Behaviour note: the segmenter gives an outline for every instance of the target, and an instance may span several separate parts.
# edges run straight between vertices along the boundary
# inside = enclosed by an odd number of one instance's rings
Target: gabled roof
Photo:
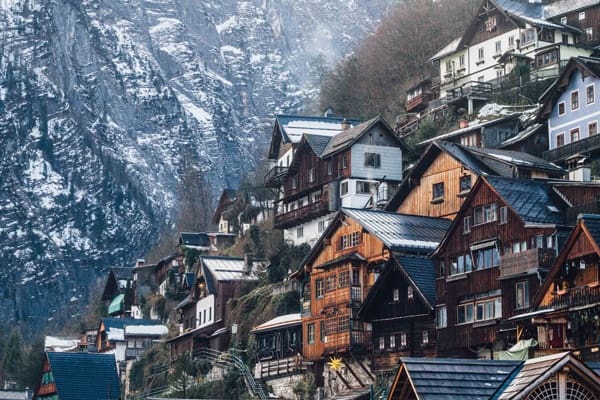
[[[235,201],[237,198],[237,190],[230,188],[224,188],[219,198],[217,205],[213,214],[212,221],[213,224],[218,224],[222,214],[224,213],[228,205]]]
[[[561,225],[565,223],[565,215],[566,203],[555,194],[549,181],[517,179],[490,176],[484,178],[493,189],[522,220],[526,224],[544,224]]]
[[[421,146],[429,144],[435,141],[445,140],[468,133],[474,131],[482,129],[509,121],[514,120],[518,120],[520,115],[521,114],[515,113],[508,115],[504,116],[491,120],[489,120],[470,125],[464,128],[457,129],[453,131],[422,141],[417,145]]]
[[[554,175],[565,175],[567,171],[553,163],[551,163],[538,157],[522,152],[507,150],[480,148],[463,146],[462,148],[492,169],[493,167],[489,161],[493,161],[505,164],[509,166],[516,166],[522,169],[541,171]]]
[[[516,375],[510,380],[508,385],[501,392],[498,398],[500,400],[518,400],[526,398],[533,390],[549,378],[568,366],[568,370],[571,375],[576,374],[583,378],[586,383],[591,383],[590,389],[597,393],[600,388],[600,377],[595,372],[575,358],[570,352],[565,352],[532,359],[525,361]]]
[[[127,318],[114,318],[108,317],[106,318],[102,318],[101,321],[107,331],[112,328],[120,329],[124,330],[126,326],[135,325],[160,325],[162,321],[156,320],[141,319]]]
[[[454,53],[458,50],[458,46],[461,41],[462,37],[460,37],[453,40],[429,59],[430,62],[438,60],[446,56]]]
[[[430,253],[435,249],[450,225],[452,221],[442,218],[420,216],[364,209],[359,209],[343,208],[342,212],[353,219],[366,230],[383,242],[386,247],[393,251],[400,252]]]
[[[405,255],[395,253],[394,257],[401,268],[408,277],[412,284],[423,297],[423,298],[432,310],[435,305],[436,301],[436,273],[435,266],[432,260],[428,257]]]
[[[558,17],[575,11],[596,5],[600,4],[600,0],[559,0],[561,1],[556,1],[551,4],[544,6],[544,17],[549,19],[550,18]]]
[[[572,57],[553,84],[540,96],[539,101],[542,105],[538,119],[543,119],[550,115],[553,106],[566,87],[569,83],[573,72],[577,69],[585,76],[593,76],[596,78],[600,78],[600,59],[589,57]]]
[[[310,147],[317,156],[321,157],[327,146],[332,139],[332,137],[309,134],[304,134],[304,138]]]
[[[111,267],[111,272],[117,280],[130,280],[132,279],[132,275],[133,267]]]
[[[243,258],[212,256],[201,256],[200,261],[204,271],[208,272],[215,281],[257,281],[259,278],[257,274],[257,270],[262,264],[261,262],[253,261],[251,269],[249,273],[245,273],[246,267],[246,262]]]
[[[268,155],[269,159],[278,159],[279,148],[282,144],[293,143],[291,144],[299,143],[303,135],[308,134],[331,137],[342,131],[342,123],[346,122],[353,126],[359,124],[362,120],[350,118],[336,117],[312,116],[286,115],[279,115],[275,116],[275,123],[273,129]]]
[[[263,332],[286,327],[290,327],[297,326],[302,324],[301,315],[300,313],[291,313],[293,314],[282,315],[265,322],[253,328],[250,332],[255,333]]]
[[[404,150],[409,150],[406,145],[398,136],[393,133],[393,130],[381,116],[378,116],[367,121],[343,131],[332,137],[322,154],[321,157],[325,158],[330,156],[350,147],[366,133],[376,125],[381,124],[385,128]]]
[[[562,268],[566,261],[569,253],[580,236],[583,235],[590,241],[598,256],[600,256],[600,215],[594,214],[580,214],[576,225],[569,235],[566,241],[543,283],[533,299],[531,303],[531,309],[538,308],[544,296],[547,292],[557,276],[561,273]]]
[[[179,239],[179,245],[193,248],[196,247],[210,247],[210,241],[208,235],[204,232],[181,232]]]
[[[401,377],[407,378],[415,394],[419,400],[445,400],[449,399],[466,400],[473,400],[490,399],[512,376],[522,363],[521,361],[479,360],[436,358],[403,358],[401,360],[401,367],[395,378],[390,395],[396,391]]]
[[[59,399],[64,400],[79,400],[83,399],[92,400],[117,400],[120,396],[120,383],[114,354],[75,352],[47,352],[46,356],[50,365],[55,382]]]

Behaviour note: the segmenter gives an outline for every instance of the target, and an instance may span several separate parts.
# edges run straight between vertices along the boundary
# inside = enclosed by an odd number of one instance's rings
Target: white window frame
[[[414,289],[412,285],[408,285],[407,290],[407,299],[410,300],[414,299]]]
[[[405,332],[400,332],[400,346],[404,348],[407,347],[407,333]]]
[[[570,135],[569,134],[570,143],[576,142],[582,139],[581,135],[581,131],[579,127],[575,128],[574,128],[569,131]],[[576,140],[573,140],[573,134],[577,132],[577,136]]]
[[[500,220],[499,224],[506,224],[507,222],[508,211],[507,206],[504,206],[500,207]]]
[[[396,347],[395,335],[390,335],[389,338],[389,348],[391,349],[395,349]]]
[[[379,339],[379,350],[381,351],[385,350],[385,338],[384,336],[380,336]]]
[[[472,217],[471,216],[467,216],[463,218],[463,234],[467,234],[471,232],[472,221]]]
[[[566,102],[564,101],[557,103],[557,114],[560,118],[560,116],[564,116],[566,113]],[[561,104],[563,108],[563,112],[562,113],[560,112],[561,108]]]
[[[571,111],[575,111],[579,110],[580,106],[579,91],[578,89],[570,92],[570,97],[569,97],[571,105]],[[575,107],[574,108],[573,99],[573,94],[576,94],[577,98],[577,106]]]
[[[485,59],[485,56],[484,47],[479,47],[478,50],[478,61],[481,61]]]
[[[586,105],[591,105],[595,103],[595,87],[594,83],[591,84],[586,86]],[[588,102],[588,88],[592,88],[593,93],[592,100],[591,102]]]
[[[393,301],[396,302],[400,300],[399,291],[399,289],[398,288],[394,288],[393,291]]]
[[[436,308],[436,326],[438,329],[442,329],[447,327],[447,306],[445,305],[441,305]]]
[[[517,310],[521,309],[525,309],[529,307],[530,303],[529,282],[527,281],[522,281],[515,283],[515,307]],[[521,289],[523,299],[523,304],[519,304],[519,292]]]
[[[566,25],[567,23],[567,18],[566,16],[562,16],[560,21],[562,25]]]
[[[599,121],[596,120],[588,122],[588,137],[598,135],[598,122]],[[593,124],[595,124],[596,128],[596,132],[595,134],[591,134],[590,131],[590,126]]]
[[[565,145],[566,144],[565,141],[566,132],[564,131],[557,133],[555,137],[555,147],[557,148]],[[561,136],[562,136],[562,141],[563,141],[562,145],[559,146],[558,143],[558,137]]]
[[[579,12],[578,16],[578,20],[585,20],[586,16],[586,15],[585,11],[580,11],[582,12]]]

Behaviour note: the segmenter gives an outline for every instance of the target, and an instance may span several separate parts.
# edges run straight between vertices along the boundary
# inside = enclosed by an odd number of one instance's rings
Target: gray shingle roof
[[[564,211],[566,207],[563,201],[553,194],[550,184],[544,181],[524,180],[496,177],[489,176],[485,178],[487,181],[510,207],[527,223],[555,224],[560,225],[565,223],[565,215]]]
[[[523,168],[547,171],[551,173],[561,174],[566,174],[567,171],[560,167],[554,164],[535,156],[522,152],[507,150],[478,148],[465,146],[462,148],[491,168],[493,166],[488,164],[488,160],[496,160],[508,164]]]
[[[117,280],[128,280],[132,279],[132,277],[133,267],[112,267],[111,270],[113,274]]]
[[[318,135],[309,134],[305,134],[304,136],[307,142],[317,156],[321,156],[328,144],[331,140],[331,137]]]
[[[583,221],[585,226],[590,233],[592,237],[596,244],[600,246],[600,215],[596,214],[581,214],[580,217]]]
[[[394,257],[401,267],[406,273],[426,299],[432,307],[435,305],[436,297],[436,273],[433,261],[427,257],[411,256],[399,254],[394,254]]]
[[[430,358],[402,358],[401,360],[420,400],[443,400],[451,399],[470,400],[491,399],[495,392],[506,382],[523,362],[517,361],[449,359],[440,358],[436,359]]]
[[[331,155],[349,146],[377,121],[382,118],[376,117],[372,119],[350,128],[342,131],[333,137],[332,137],[322,155],[324,157]]]
[[[362,209],[357,209],[343,208],[342,211],[356,221],[370,233],[374,235],[378,238],[389,248],[393,251],[404,252],[432,252],[436,248],[450,226],[451,221],[446,219],[440,218],[392,213],[393,212],[378,211]]]
[[[532,3],[520,1],[508,0],[495,0],[496,4],[505,11],[515,15],[525,17],[537,19],[543,19],[543,7],[541,3]]]
[[[55,381],[59,398],[63,400],[79,400],[83,399],[90,400],[106,400],[119,399],[120,393],[120,383],[117,371],[115,358],[113,354],[70,352],[47,352],[47,356]]]

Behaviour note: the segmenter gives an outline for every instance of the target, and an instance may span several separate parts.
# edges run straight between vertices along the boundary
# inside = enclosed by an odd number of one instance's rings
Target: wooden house
[[[188,295],[176,308],[179,316],[180,334],[167,340],[171,348],[171,355],[176,356],[188,351],[193,351],[207,347],[221,351],[227,349],[229,342],[229,327],[225,327],[225,316],[227,300],[239,296],[242,291],[250,289],[258,283],[258,271],[263,267],[263,262],[253,261],[250,257],[242,258],[211,256],[200,256],[195,282]]]
[[[443,236],[450,223],[446,219],[397,214],[381,211],[342,208],[303,262],[302,268],[292,275],[304,283],[302,320],[303,332],[303,357],[312,364],[319,386],[324,386],[327,393],[335,391],[335,384],[351,390],[367,387],[374,378],[368,367],[372,357],[373,335],[381,335],[373,330],[371,324],[358,319],[358,313],[378,277],[391,265],[395,253],[424,255],[432,251]],[[325,369],[325,362],[333,357],[340,359],[344,367],[343,372],[334,368]],[[406,282],[398,282],[397,289],[408,290]],[[418,287],[411,287],[415,297],[421,296]],[[408,294],[403,292],[398,301],[404,302]],[[410,285],[416,285],[419,281],[409,280]],[[390,332],[385,332],[386,336],[388,341]]]
[[[212,218],[212,224],[218,226],[218,233],[235,234],[238,232],[234,232],[235,224],[231,223],[232,218],[237,218],[235,211],[232,215],[232,207],[237,199],[237,190],[229,188],[224,188],[221,194]]]
[[[411,87],[407,91],[407,97],[405,105],[405,108],[408,113],[415,113],[421,111],[425,109],[429,106],[429,102],[433,100],[432,83],[431,79],[426,79],[419,82]]]
[[[182,253],[187,249],[194,250],[199,252],[203,254],[207,254],[210,250],[210,240],[208,234],[205,232],[181,232],[179,236],[178,243],[179,248]]]
[[[67,400],[79,400],[83,399],[96,400],[117,400],[121,398],[121,384],[114,355],[82,352],[46,352],[39,380],[35,389],[33,398],[37,400],[52,400],[56,399]]]
[[[255,368],[255,378],[262,379],[271,379],[300,372],[303,368],[302,361],[302,322],[300,313],[296,313],[279,316],[255,327],[250,332],[255,335],[256,345],[256,356],[257,362]]]
[[[560,178],[566,174],[565,170],[543,160],[525,153],[493,149],[481,149],[443,141],[433,141],[407,175],[399,187],[397,192],[387,205],[386,210],[400,213],[441,217],[453,219],[479,176],[483,175],[522,178]]]
[[[539,345],[539,353],[574,350],[581,359],[600,361],[600,216],[596,214],[582,214],[553,265],[542,287],[533,300],[531,310],[519,317],[522,329],[531,329],[531,335],[537,338]]]
[[[281,134],[272,138],[271,158],[277,157],[279,163],[265,177],[266,184],[279,189],[279,196],[275,208],[274,224],[275,228],[284,230],[285,237],[296,244],[313,243],[325,229],[334,213],[341,207],[366,208],[386,203],[388,194],[402,179],[402,163],[403,153],[409,149],[395,134],[391,127],[380,116],[359,124],[349,121],[342,121],[332,125],[321,120],[316,126],[322,129],[293,130],[298,136],[291,147],[281,147],[279,153],[275,154],[273,145],[281,142]],[[332,126],[336,129],[323,129]]]
[[[555,1],[545,7],[544,10],[545,18],[555,23],[574,27],[578,29],[579,33],[575,38],[577,43],[590,47],[597,47],[600,43],[600,5],[597,1],[576,0],[571,1]]]
[[[547,181],[521,180],[489,176],[480,178],[470,192],[447,234],[434,255],[438,269],[436,310],[438,333],[438,352],[440,356],[476,358],[493,358],[494,352],[505,350],[508,344],[516,341],[516,327],[505,322],[528,308],[532,297],[539,287],[542,274],[550,268],[556,253],[566,234],[566,210],[568,206],[566,199],[558,194]]]
[[[110,317],[101,319],[97,332],[96,339],[96,348],[99,353],[109,352],[114,353],[118,363],[126,360],[127,346],[127,341],[125,336],[125,332],[128,326],[147,327],[156,327],[147,329],[152,330],[159,326],[165,329],[165,327],[161,325],[161,321],[157,320],[148,320],[128,318],[114,318]]]
[[[566,352],[525,361],[499,360],[447,359],[403,358],[388,395],[387,400],[437,399],[502,400],[567,400],[598,399],[600,391],[600,377],[591,365],[584,364],[571,353]]]
[[[587,56],[591,54],[591,49],[578,43],[580,30],[567,24],[552,22],[545,18],[543,1],[491,0],[482,0],[479,8],[467,26],[462,36],[454,40],[432,57],[431,61],[439,63],[440,95],[448,101],[466,108],[471,115],[476,104],[487,101],[493,89],[501,85],[516,86],[523,80],[527,81],[555,77],[564,63],[573,56]]]
[[[570,179],[585,180],[590,180],[589,169],[585,175],[576,174],[575,170],[582,174],[581,164],[569,165],[575,156],[577,162],[582,156],[595,159],[600,158],[600,139],[598,126],[600,115],[600,97],[595,95],[600,89],[600,59],[583,57],[579,57],[571,59],[563,71],[554,83],[540,98],[542,105],[539,117],[540,122],[547,122],[549,137],[549,147],[543,156],[547,160],[571,167],[573,173]]]

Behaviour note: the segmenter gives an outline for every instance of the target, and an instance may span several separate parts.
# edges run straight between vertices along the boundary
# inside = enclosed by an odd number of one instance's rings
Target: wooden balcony
[[[542,154],[544,159],[551,162],[556,162],[563,161],[570,156],[580,153],[595,153],[600,151],[600,135],[596,135],[579,140],[551,150],[546,151]]]
[[[553,297],[548,307],[556,309],[577,307],[600,302],[600,285],[595,286],[583,286],[565,290],[561,290],[553,294]]]
[[[446,100],[451,101],[459,100],[465,98],[476,98],[487,99],[491,96],[492,92],[492,84],[488,82],[470,81],[459,86],[452,88],[447,91]]]
[[[347,352],[367,352],[371,347],[371,332],[365,331],[348,331],[329,335],[327,337],[327,341],[323,346],[323,350],[324,354],[333,354]]]
[[[325,215],[329,213],[329,204],[327,199],[322,199],[321,201],[315,202],[288,212],[282,212],[275,215],[274,224],[275,229],[285,229]]]
[[[425,109],[428,105],[432,98],[432,93],[423,93],[423,94],[416,96],[409,100],[407,100],[405,107],[407,112],[416,112]]]
[[[262,379],[284,376],[296,373],[301,370],[302,366],[301,358],[295,357],[287,357],[289,358],[265,360],[259,360],[255,369],[255,378]]]
[[[283,183],[283,178],[287,175],[289,168],[287,167],[275,166],[265,174],[264,181],[266,187],[275,188],[279,188]]]
[[[536,248],[517,253],[509,254],[505,254],[501,257],[500,268],[500,274],[499,279],[504,279],[536,271],[541,268],[550,268],[555,258],[555,253],[554,249],[548,249]]]

